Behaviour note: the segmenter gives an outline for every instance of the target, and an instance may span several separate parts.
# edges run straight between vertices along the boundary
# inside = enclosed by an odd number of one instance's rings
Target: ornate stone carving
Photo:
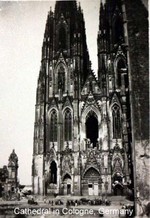
[[[87,160],[85,164],[84,171],[85,172],[88,168],[92,167],[98,170],[99,173],[100,171],[100,165],[97,161],[97,155],[98,155],[96,150],[93,149],[89,151],[87,155]]]
[[[63,107],[62,108],[68,107],[67,106],[72,108],[71,98],[70,100],[69,96],[67,96],[64,101]]]
[[[65,149],[65,150],[60,152],[62,163],[62,172],[64,173],[66,172],[71,173],[72,168],[73,166],[73,161],[74,163],[73,158],[72,151],[73,153],[72,149],[70,149],[68,145],[67,145]]]
[[[54,146],[53,144],[53,146],[48,153],[46,157],[47,162],[51,163],[54,159],[55,161],[57,157],[56,152]]]
[[[71,173],[72,166],[73,164],[72,159],[70,155],[65,155],[62,161],[62,168],[63,172],[67,172]]]

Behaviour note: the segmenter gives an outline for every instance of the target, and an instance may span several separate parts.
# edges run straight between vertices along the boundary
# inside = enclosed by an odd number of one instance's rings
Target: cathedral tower
[[[48,15],[46,25],[42,49],[42,59],[38,82],[36,105],[36,112],[34,136],[33,174],[33,184],[35,193],[46,193],[52,190],[59,193],[62,193],[62,180],[73,180],[76,178],[78,184],[79,181],[79,174],[75,176],[73,170],[73,163],[75,160],[78,169],[79,147],[78,143],[79,129],[79,100],[81,97],[81,90],[89,73],[89,58],[86,41],[84,18],[81,8],[77,6],[76,1],[57,1],[55,7],[55,12],[50,11]],[[70,191],[73,192],[73,186],[71,186]],[[73,155],[72,151],[75,151],[75,158]],[[66,151],[66,155],[62,154]],[[64,167],[67,167],[66,171]]]
[[[6,188],[10,191],[13,191],[14,192],[17,187],[18,189],[18,166],[19,168],[18,163],[18,156],[16,154],[14,148],[13,150],[9,157],[8,162],[8,174],[7,183],[8,187]]]
[[[41,67],[38,80],[35,112],[34,143],[32,173],[33,183],[33,190],[35,194],[44,194],[48,195],[56,193],[65,195],[69,194],[76,195],[92,195],[113,194],[117,195],[124,194],[133,187],[132,167],[131,131],[130,98],[127,52],[126,35],[124,29],[124,13],[120,1],[108,2],[100,5],[99,28],[97,41],[98,45],[98,79],[94,74],[91,67],[86,41],[84,17],[80,6],[77,6],[76,1],[56,1],[54,14],[50,8],[47,19],[42,49],[42,54]]]

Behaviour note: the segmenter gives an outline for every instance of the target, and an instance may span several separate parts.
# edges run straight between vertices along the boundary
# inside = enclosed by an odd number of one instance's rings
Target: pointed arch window
[[[63,65],[60,65],[58,71],[58,89],[62,89],[63,92],[65,89],[65,69]]]
[[[96,148],[98,136],[98,121],[96,113],[92,111],[90,111],[87,116],[86,119],[86,124],[85,122],[86,128],[86,138],[89,139],[90,139],[90,143],[92,143],[94,148],[95,146]]]
[[[117,84],[118,88],[120,88],[122,84],[123,81],[122,80],[121,75],[122,77],[122,72],[126,73],[125,72],[126,68],[125,61],[123,59],[119,59],[117,65]]]
[[[65,141],[71,141],[72,139],[72,117],[70,109],[68,109],[65,111],[64,120],[64,133]]]
[[[114,139],[121,138],[121,121],[120,112],[120,108],[119,106],[115,104],[112,109],[113,124],[113,137]]]
[[[113,22],[112,26],[112,30],[113,42],[115,44],[122,42],[123,42],[124,38],[123,22],[122,16],[119,14],[119,10],[117,8],[115,12],[116,12]]]
[[[57,114],[56,110],[54,110],[51,112],[50,125],[50,141],[53,142],[57,141]]]
[[[59,36],[58,41],[59,49],[64,49],[65,50],[67,46],[66,47],[66,43],[67,45],[66,40],[67,37],[66,36],[66,31],[64,26],[61,26],[59,30]]]
[[[50,166],[50,183],[57,184],[57,166],[55,161],[52,161],[51,165]]]

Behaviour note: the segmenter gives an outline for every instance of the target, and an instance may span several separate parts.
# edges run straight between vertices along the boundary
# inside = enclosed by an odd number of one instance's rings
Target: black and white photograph
[[[150,158],[149,135],[149,11],[148,0],[70,0],[20,1],[0,1],[0,140],[0,218],[76,218],[83,217],[96,218],[100,217],[109,218],[150,217]]]

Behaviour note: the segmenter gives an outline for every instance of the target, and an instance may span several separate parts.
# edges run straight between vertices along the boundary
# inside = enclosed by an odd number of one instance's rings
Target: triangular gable
[[[99,111],[101,111],[101,109],[100,105],[99,105],[97,100],[95,98],[92,92],[90,92],[87,97],[84,104],[83,105],[81,110],[81,114],[89,105],[95,106],[94,107],[98,108]]]
[[[92,93],[100,94],[101,92],[100,93],[100,88],[97,81],[95,76],[93,72],[91,72],[88,76],[82,89],[81,94],[81,95],[85,95],[89,93],[89,91],[94,92]]]
[[[85,166],[83,174],[90,168],[92,167],[95,168],[100,174],[100,165],[97,161],[97,159],[96,159],[94,150],[91,150],[88,155],[87,160],[85,164]]]
[[[121,47],[122,46],[119,46],[116,54],[116,58],[118,58],[120,56],[124,58],[125,60],[126,58],[126,57]]]
[[[121,103],[119,99],[118,93],[116,91],[111,97],[110,101],[110,105],[116,104],[115,103],[119,105],[121,109]]]
[[[67,106],[72,108],[72,103],[70,97],[67,95],[64,100],[63,107],[63,108],[67,107]]]
[[[57,68],[60,63],[64,64],[64,65],[66,69],[67,65],[64,57],[61,51],[59,54],[59,55],[58,59],[55,65],[55,69],[57,69]]]
[[[57,101],[55,97],[53,97],[50,104],[48,108],[48,110],[54,107],[58,109],[58,106]]]

